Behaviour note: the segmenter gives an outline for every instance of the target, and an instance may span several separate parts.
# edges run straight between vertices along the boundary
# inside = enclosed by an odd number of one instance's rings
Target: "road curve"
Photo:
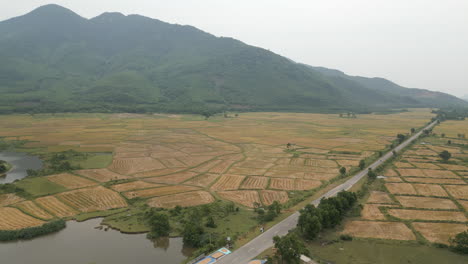
[[[281,236],[286,235],[288,231],[296,227],[299,216],[299,212],[294,213],[244,245],[230,254],[216,261],[216,264],[245,264],[266,250],[274,245],[273,241],[273,237],[277,235]],[[405,141],[384,155],[379,159],[363,170],[361,171],[345,182],[333,188],[315,200],[310,202],[316,206],[319,204],[321,199],[334,196],[339,192],[343,190],[348,190],[361,179],[366,176],[369,168],[374,169],[393,156],[393,152],[394,150],[398,152],[407,146],[422,134],[424,129],[431,129],[438,121],[434,121],[423,129],[415,134]]]

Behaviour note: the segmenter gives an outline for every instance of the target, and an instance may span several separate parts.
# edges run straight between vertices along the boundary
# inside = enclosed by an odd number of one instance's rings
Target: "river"
[[[42,166],[42,161],[38,157],[24,153],[16,152],[0,152],[0,160],[3,160],[9,163],[13,166],[11,170],[6,173],[6,177],[0,177],[0,184],[10,183],[16,180],[21,179],[27,176],[27,169],[40,169]]]

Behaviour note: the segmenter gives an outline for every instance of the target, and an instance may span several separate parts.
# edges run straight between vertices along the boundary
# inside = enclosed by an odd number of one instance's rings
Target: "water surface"
[[[10,171],[6,173],[6,177],[0,177],[0,184],[9,183],[13,182],[13,181],[21,179],[27,176],[27,169],[40,169],[42,166],[42,161],[36,156],[30,155],[25,153],[15,152],[11,152],[7,151],[5,152],[0,152],[0,160],[3,160],[11,164],[13,167]]]

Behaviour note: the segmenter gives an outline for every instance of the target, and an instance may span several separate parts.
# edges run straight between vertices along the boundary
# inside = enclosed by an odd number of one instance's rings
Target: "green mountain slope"
[[[336,78],[263,49],[250,46],[230,38],[218,38],[193,27],[170,24],[137,15],[125,16],[119,13],[105,13],[92,19],[85,19],[65,8],[55,5],[46,5],[23,16],[0,22],[0,103],[0,113],[19,112],[94,111],[104,112],[111,111],[145,112],[150,111],[199,112],[208,109],[274,110],[285,111],[340,111],[345,110],[364,111],[395,107],[438,107],[440,102],[458,104],[461,100],[445,95],[436,96],[434,100],[429,101],[417,96],[402,96],[371,88],[359,82],[343,78]],[[449,98],[439,102],[439,98],[444,96]]]

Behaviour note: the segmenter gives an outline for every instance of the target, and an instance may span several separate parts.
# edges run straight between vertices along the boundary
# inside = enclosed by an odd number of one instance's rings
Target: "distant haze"
[[[22,15],[42,5],[54,3],[67,7],[82,16],[90,18],[109,11],[142,15],[173,23],[191,25],[218,36],[232,37],[252,45],[261,47],[303,63],[342,70],[348,74],[370,77],[377,76],[387,78],[407,87],[422,88],[450,93],[457,96],[462,96],[468,94],[468,0],[328,0],[282,0],[239,0],[235,1],[223,0],[59,0],[52,2],[45,0],[16,0],[3,3],[0,13],[0,20]]]

